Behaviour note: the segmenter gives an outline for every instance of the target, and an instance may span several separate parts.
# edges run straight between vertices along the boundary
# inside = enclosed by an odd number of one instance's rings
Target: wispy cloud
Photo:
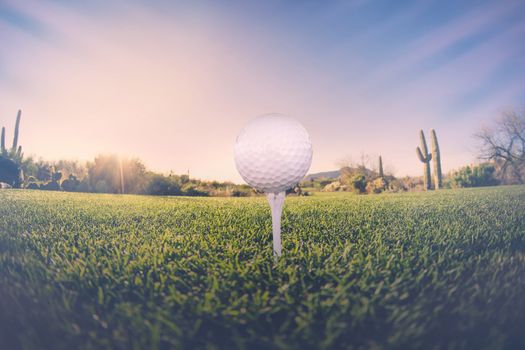
[[[99,152],[119,152],[139,156],[150,166],[160,170],[189,171],[196,176],[239,180],[231,158],[231,147],[237,131],[248,118],[266,112],[279,111],[296,116],[310,129],[315,147],[313,170],[327,170],[346,154],[358,157],[361,152],[380,154],[402,174],[419,174],[419,165],[413,153],[418,128],[435,127],[443,141],[445,171],[472,160],[468,141],[477,120],[485,120],[525,94],[524,66],[519,59],[525,52],[522,3],[516,2],[488,2],[473,6],[458,6],[451,14],[437,1],[415,2],[396,9],[390,2],[379,3],[363,1],[308,5],[273,2],[255,5],[245,3],[220,5],[207,1],[191,4],[126,2],[70,4],[66,2],[7,1],[0,11],[0,68],[1,124],[9,124],[17,108],[24,109],[23,138],[25,150],[50,158],[73,157],[89,159]]]

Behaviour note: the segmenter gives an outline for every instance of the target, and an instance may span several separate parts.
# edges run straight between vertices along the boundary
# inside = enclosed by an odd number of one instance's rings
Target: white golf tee
[[[273,247],[275,257],[280,257],[282,252],[281,241],[281,219],[282,211],[284,203],[285,195],[285,191],[277,193],[268,193],[267,196],[268,201],[271,208],[272,220],[273,242]]]

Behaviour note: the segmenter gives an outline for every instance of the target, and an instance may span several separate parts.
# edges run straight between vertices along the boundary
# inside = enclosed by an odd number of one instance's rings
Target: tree
[[[514,111],[506,112],[490,127],[486,127],[482,129],[474,135],[481,145],[479,152],[479,158],[483,160],[493,161],[499,169],[501,174],[501,179],[506,183],[523,183],[525,176],[525,112],[519,113]]]
[[[78,178],[84,178],[87,174],[87,169],[85,163],[82,163],[76,160],[59,160],[54,163],[54,167],[62,172],[66,176],[73,175]]]
[[[93,163],[88,164],[88,175],[91,188],[97,192],[110,193],[126,193],[137,194],[144,193],[144,189],[146,184],[146,171],[145,167],[139,159],[133,159],[121,158],[115,155],[100,155],[95,158]]]

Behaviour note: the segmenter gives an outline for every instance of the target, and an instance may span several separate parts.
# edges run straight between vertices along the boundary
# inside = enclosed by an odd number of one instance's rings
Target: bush
[[[92,190],[90,184],[89,178],[86,175],[80,182],[76,189],[77,192],[92,192]]]
[[[353,192],[359,193],[363,193],[366,191],[367,183],[365,176],[360,174],[356,174],[351,178],[350,183],[350,190]]]
[[[207,196],[210,194],[200,189],[199,189],[197,185],[192,183],[186,183],[182,188],[183,195],[190,196]]]
[[[232,191],[231,194],[232,197],[247,197],[251,195],[251,190],[237,189]]]
[[[387,182],[382,178],[377,178],[374,180],[369,182],[366,186],[366,192],[369,193],[373,193],[378,194],[386,190],[387,186]]]
[[[343,191],[347,189],[346,186],[343,186],[340,181],[333,181],[323,186],[322,191],[326,192],[330,192]]]
[[[496,170],[493,164],[485,163],[475,166],[467,166],[460,169],[452,174],[449,181],[452,188],[473,187],[491,186],[498,185],[499,181],[495,178],[494,174]]]
[[[39,188],[42,190],[53,191],[60,191],[61,189],[60,184],[57,182],[55,181],[51,181],[44,184],[41,184]]]
[[[176,177],[169,176],[165,176],[160,174],[154,174],[150,176],[146,185],[146,193],[152,195],[180,195],[181,193],[180,185]]]
[[[391,179],[393,180],[389,181],[388,187],[388,191],[390,192],[394,192],[394,193],[407,191],[407,189],[403,181],[399,179]]]
[[[34,182],[30,182],[27,186],[26,189],[34,190],[38,190],[39,189],[39,185],[38,184]]]
[[[69,179],[64,180],[61,185],[64,191],[71,192],[76,192],[80,182],[75,175],[71,175],[67,178]]]

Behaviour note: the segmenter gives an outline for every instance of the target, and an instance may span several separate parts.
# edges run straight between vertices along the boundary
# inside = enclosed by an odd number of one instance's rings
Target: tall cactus
[[[11,149],[6,149],[5,134],[5,127],[2,127],[1,137],[0,144],[0,152],[2,156],[9,158],[19,163],[22,159],[23,156],[22,151],[22,147],[18,145],[19,134],[19,130],[21,118],[21,110],[19,110],[17,114],[14,133],[13,142]]]
[[[18,145],[19,129],[21,117],[21,110],[18,110],[15,126],[13,142],[12,148],[12,152],[15,153],[17,151]]]
[[[431,179],[430,162],[432,158],[432,154],[429,154],[423,130],[420,130],[420,136],[421,148],[417,147],[416,149],[419,159],[424,165],[424,186],[426,190],[431,189]]]
[[[441,166],[440,151],[438,142],[435,130],[431,128],[430,132],[431,136],[432,148],[432,155],[434,166],[434,185],[436,190],[442,189],[442,175]]]
[[[379,157],[379,170],[378,168],[379,176],[380,178],[384,178],[383,165],[382,161],[382,157],[380,155]]]
[[[7,151],[5,147],[5,127],[2,127],[1,135],[0,146],[0,154],[3,156],[7,156]]]

